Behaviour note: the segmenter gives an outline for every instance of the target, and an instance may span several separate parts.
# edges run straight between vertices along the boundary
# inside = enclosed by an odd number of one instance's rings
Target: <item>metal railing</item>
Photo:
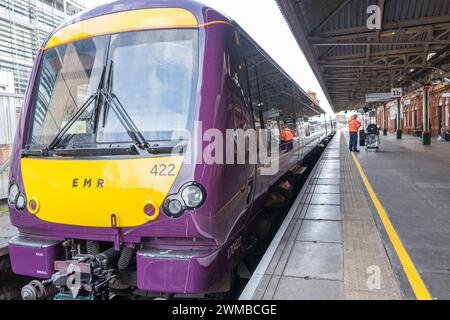
[[[0,166],[0,200],[4,200],[8,197],[9,177],[10,159],[8,159],[1,165]]]

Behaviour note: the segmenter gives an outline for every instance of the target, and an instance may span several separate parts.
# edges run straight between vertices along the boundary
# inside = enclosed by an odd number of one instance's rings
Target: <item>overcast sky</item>
[[[222,12],[239,23],[268,53],[305,91],[316,91],[322,107],[327,112],[332,113],[331,108],[316,78],[298,45],[276,4],[275,0],[202,0],[202,2]],[[111,2],[111,0],[86,0],[87,7],[93,7],[102,3]]]

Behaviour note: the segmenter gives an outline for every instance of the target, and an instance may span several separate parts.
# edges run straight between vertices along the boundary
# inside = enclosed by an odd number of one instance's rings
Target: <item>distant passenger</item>
[[[294,136],[291,130],[286,126],[283,130],[281,134],[281,138],[282,144],[286,146],[287,152],[289,152],[293,150],[293,144]]]
[[[358,138],[358,131],[361,126],[361,122],[357,119],[357,115],[353,115],[349,122],[348,121],[349,128],[350,142],[349,146],[350,152],[360,152],[357,148]]]

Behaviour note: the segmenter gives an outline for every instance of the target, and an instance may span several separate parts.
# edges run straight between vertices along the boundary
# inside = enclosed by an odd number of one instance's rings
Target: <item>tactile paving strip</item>
[[[352,300],[379,300],[402,299],[401,291],[386,252],[374,219],[358,172],[347,146],[342,132],[341,143],[341,199],[343,226],[344,272],[344,291],[345,299]]]

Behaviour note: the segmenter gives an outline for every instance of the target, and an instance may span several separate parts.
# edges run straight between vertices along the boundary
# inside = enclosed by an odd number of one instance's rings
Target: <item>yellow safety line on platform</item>
[[[367,178],[361,165],[354,153],[353,152],[352,156],[362,179],[373,203],[383,224],[391,242],[398,256],[410,283],[418,300],[431,300],[432,297],[424,283],[409,255],[402,243],[396,231],[375,192]]]

